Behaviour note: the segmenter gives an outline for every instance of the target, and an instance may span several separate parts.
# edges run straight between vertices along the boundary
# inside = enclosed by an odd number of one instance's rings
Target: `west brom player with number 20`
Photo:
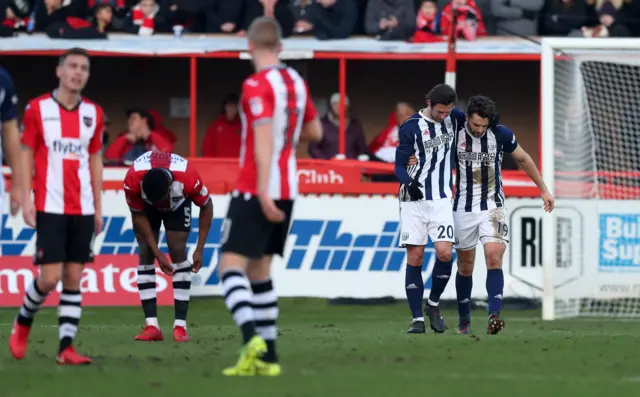
[[[158,323],[157,314],[155,258],[163,272],[173,276],[174,304],[175,316],[173,330],[173,339],[177,342],[185,342],[189,340],[186,321],[190,296],[191,272],[198,272],[202,265],[202,252],[211,226],[213,214],[213,205],[208,192],[198,173],[187,160],[176,154],[149,151],[137,158],[126,174],[124,185],[126,200],[131,212],[133,224],[139,246],[138,286],[142,307],[147,323],[141,334],[134,338],[139,341],[163,341],[163,336]],[[193,254],[193,266],[189,261],[187,255],[187,242],[191,229],[191,203],[200,207],[197,245]],[[164,223],[168,249],[173,264],[169,264],[165,255],[158,249],[160,225]]]
[[[506,222],[506,209],[501,176],[503,152],[510,153],[519,165],[540,189],[546,213],[554,209],[554,199],[547,189],[533,160],[518,143],[512,131],[504,125],[498,124],[498,116],[494,102],[485,96],[475,96],[470,98],[467,107],[466,123],[456,134],[457,161],[456,190],[453,207],[454,212],[457,262],[456,286],[459,315],[458,333],[470,334],[470,319],[472,283],[472,275],[475,258],[475,251],[478,241],[483,244],[487,270],[486,286],[488,295],[488,309],[489,315],[487,333],[496,335],[505,326],[500,314],[502,304],[504,281],[502,266],[502,260],[508,241],[509,228]]]
[[[413,320],[409,333],[425,333],[425,323],[422,310],[424,287],[422,275],[424,248],[431,237],[436,253],[436,259],[432,276],[433,284],[425,308],[431,327],[435,332],[442,333],[446,328],[438,307],[439,300],[450,278],[452,269],[452,250],[454,239],[454,223],[452,211],[452,156],[451,149],[460,118],[455,115],[461,112],[453,107],[457,99],[455,91],[449,85],[441,84],[434,87],[426,97],[428,107],[420,111],[404,122],[399,131],[399,145],[396,151],[395,172],[401,183],[399,194],[400,206],[400,224],[401,234],[400,245],[407,249],[406,281],[405,285],[407,297]],[[410,156],[416,156],[418,164],[407,166]]]

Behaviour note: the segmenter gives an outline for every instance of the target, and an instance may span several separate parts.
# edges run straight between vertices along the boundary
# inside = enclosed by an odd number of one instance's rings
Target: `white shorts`
[[[509,241],[509,228],[506,222],[506,208],[502,207],[485,211],[475,212],[453,212],[455,231],[455,249],[460,250],[469,250],[473,249],[477,246],[479,240],[482,244],[491,243],[499,243],[507,245]]]
[[[449,199],[439,199],[441,200],[426,201],[400,202],[400,228],[401,232],[400,247],[411,245],[426,246],[430,237],[432,242],[454,242],[454,224],[452,206],[452,201]]]

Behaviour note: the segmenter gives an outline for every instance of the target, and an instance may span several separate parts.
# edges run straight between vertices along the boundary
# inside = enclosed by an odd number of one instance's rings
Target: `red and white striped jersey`
[[[272,122],[273,148],[268,193],[271,198],[276,199],[292,200],[298,195],[298,188],[296,158],[296,148],[303,124],[313,120],[318,115],[310,96],[306,82],[294,69],[281,65],[265,69],[254,74],[245,80],[242,86],[242,94],[240,104],[240,111],[243,127],[240,160],[240,174],[235,191],[248,194],[256,195],[258,187],[257,168],[255,158],[254,126],[263,122]]]
[[[169,196],[165,202],[155,204],[154,208],[163,211],[171,212],[180,207],[187,198],[200,207],[206,205],[210,199],[208,190],[202,181],[198,172],[191,166],[187,160],[176,154],[153,151],[149,151],[137,158],[127,172],[124,183],[124,187],[127,204],[132,211],[138,212],[144,210],[145,203],[152,204],[146,198],[142,189],[142,181],[147,172],[153,168],[164,168],[170,171],[173,176],[173,180]]]
[[[55,214],[80,215],[91,215],[95,213],[93,188],[89,162],[89,157],[100,152],[102,148],[102,136],[104,128],[104,114],[100,106],[83,97],[75,108],[69,110],[59,104],[51,92],[30,101],[26,108],[23,121],[24,127],[22,143],[34,151],[34,178],[35,206],[37,211]]]

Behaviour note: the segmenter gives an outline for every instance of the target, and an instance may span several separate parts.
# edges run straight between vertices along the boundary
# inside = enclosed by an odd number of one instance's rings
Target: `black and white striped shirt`
[[[457,109],[442,122],[437,122],[426,116],[423,109],[404,122],[399,131],[399,145],[396,152],[396,170],[405,168],[409,178],[414,179],[421,183],[424,200],[435,200],[452,197],[452,170],[453,162],[452,149],[455,133],[460,127],[460,115],[464,121],[464,115]],[[407,192],[403,175],[396,171],[396,174],[402,183],[399,192],[399,201],[412,201],[408,192]],[[418,165],[406,166],[407,160],[413,154],[418,160]]]
[[[456,191],[453,208],[456,212],[478,212],[504,206],[505,200],[501,173],[502,167],[503,152],[511,153],[517,148],[518,144],[513,132],[505,126],[499,125],[494,128],[489,128],[481,137],[477,137],[467,130],[466,125],[456,133],[455,139],[456,151],[454,155],[456,163]]]

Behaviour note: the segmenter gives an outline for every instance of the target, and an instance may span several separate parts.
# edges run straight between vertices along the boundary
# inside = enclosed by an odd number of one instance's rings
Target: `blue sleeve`
[[[12,120],[17,119],[17,98],[12,79],[4,69],[0,69],[0,122],[6,122]]]
[[[464,126],[464,125],[466,121],[466,114],[462,111],[459,109],[454,107],[450,115],[451,119],[456,122],[456,124],[460,127]]]
[[[415,146],[416,129],[419,129],[417,122],[417,120],[409,119],[400,127],[399,134],[399,144],[395,153],[395,174],[401,183],[405,184],[409,184],[409,175],[407,171],[407,164],[411,155],[415,153],[414,144]]]
[[[498,125],[495,130],[496,139],[502,146],[504,152],[511,153],[518,147],[518,143],[512,130],[507,127],[503,125]]]

